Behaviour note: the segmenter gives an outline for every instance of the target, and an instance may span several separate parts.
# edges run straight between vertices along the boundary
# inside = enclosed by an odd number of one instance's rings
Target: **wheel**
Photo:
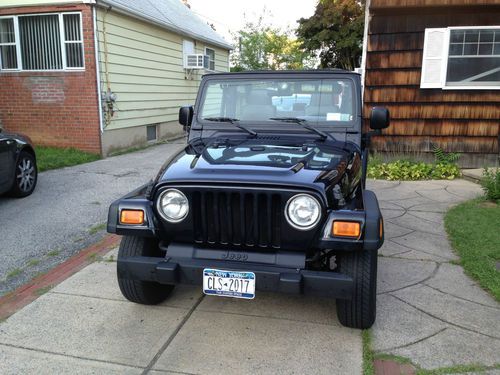
[[[131,279],[124,277],[125,273],[118,261],[117,269],[118,281],[119,287],[124,297],[130,301],[141,304],[148,305],[154,305],[163,302],[170,294],[174,288],[174,285],[164,285],[154,282]],[[121,241],[118,256],[118,260],[129,257],[136,256],[161,256],[155,240],[140,237],[128,236],[124,236]]]
[[[37,169],[35,157],[32,154],[25,151],[22,151],[19,155],[15,168],[15,178],[10,192],[12,196],[19,197],[25,197],[29,195],[34,191],[37,181]]]
[[[360,251],[340,256],[338,267],[339,272],[353,277],[354,286],[351,300],[338,299],[336,304],[337,308],[338,319],[342,325],[353,328],[366,329],[370,328],[374,323],[376,315],[376,290],[377,268],[377,251]]]

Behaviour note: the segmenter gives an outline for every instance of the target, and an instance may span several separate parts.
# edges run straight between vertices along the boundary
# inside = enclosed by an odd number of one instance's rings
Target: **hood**
[[[347,177],[350,185],[359,183],[360,169],[360,158],[357,146],[348,143],[334,142],[318,142],[303,144],[296,144],[284,141],[276,142],[249,140],[226,142],[222,143],[214,142],[199,149],[189,145],[172,159],[164,165],[157,178],[157,183],[211,183],[237,185],[273,185],[298,187],[316,190],[321,193],[333,188]]]

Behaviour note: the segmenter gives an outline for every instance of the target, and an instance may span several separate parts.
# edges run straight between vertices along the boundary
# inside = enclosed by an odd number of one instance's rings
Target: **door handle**
[[[11,145],[14,141],[12,140],[8,140],[6,141],[7,145]]]

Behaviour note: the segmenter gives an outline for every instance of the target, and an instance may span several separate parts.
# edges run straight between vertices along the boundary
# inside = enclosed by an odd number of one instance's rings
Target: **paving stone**
[[[98,262],[90,265],[81,271],[65,281],[52,290],[55,293],[61,293],[99,298],[103,298],[121,301],[126,301],[119,289],[116,274],[116,263],[112,262]],[[189,309],[193,306],[202,294],[201,287],[195,287],[186,285],[176,286],[176,287],[167,300],[158,306],[173,307],[177,307]]]
[[[440,263],[447,262],[454,259],[458,259],[459,258],[444,257],[440,256],[430,253],[422,251],[416,250],[410,250],[403,253],[393,255],[393,257],[398,258],[413,260],[427,261],[431,261]]]
[[[420,219],[431,223],[442,224],[444,220],[444,214],[440,212],[433,212],[413,211],[409,211],[408,214],[409,217],[415,217],[420,218]]]
[[[81,358],[77,358],[23,349],[0,345],[0,373],[4,375],[32,374],[43,375],[65,374],[84,375],[108,375],[106,374],[126,375],[141,374],[143,370],[139,368],[124,366],[116,364],[94,361]]]
[[[406,211],[402,209],[397,209],[381,208],[382,215],[384,219],[385,220],[392,219],[405,215]],[[378,202],[381,204],[384,202]]]
[[[411,251],[411,250],[392,241],[385,238],[384,243],[380,249],[379,248],[379,253],[380,255],[390,257],[388,256],[402,257],[401,253],[402,254]]]
[[[206,296],[198,307],[198,310],[219,312],[276,318],[279,319],[289,319],[304,322],[309,322],[333,325],[340,327],[337,317],[334,299],[325,299],[314,297],[269,293],[257,291],[255,300],[247,300],[210,296]]]
[[[386,293],[407,287],[421,282],[432,276],[437,267],[437,263],[426,261],[421,261],[398,259],[386,257],[379,257],[378,262],[377,293]]]
[[[402,302],[390,295],[385,294],[377,296],[377,319],[372,329],[373,339],[373,349],[378,352],[386,353],[389,349],[411,344],[437,333],[447,327],[448,325],[421,312]]]
[[[449,260],[454,260],[459,258],[454,254],[446,236],[427,233],[413,232],[405,236],[392,239],[391,241],[407,247],[411,249],[417,250]]]
[[[417,230],[415,231],[430,233],[442,236],[445,231],[443,221],[439,222],[432,222],[416,216],[412,215],[410,210],[408,213],[400,217],[390,219],[385,220],[386,227],[388,222],[394,223],[401,227],[407,229],[408,231]]]
[[[446,189],[448,192],[460,196],[464,200],[472,199],[483,194],[483,192],[480,185],[462,179],[458,180],[450,181]]]
[[[387,200],[380,200],[379,198],[379,206],[381,209],[382,210],[388,209],[392,210],[405,211],[407,210],[401,205],[397,203],[392,202]]]
[[[432,201],[440,203],[448,203],[453,204],[464,200],[464,198],[450,193],[444,189],[440,189],[438,190],[417,190],[416,193]]]
[[[409,211],[412,212],[416,211],[425,212],[444,213],[452,206],[448,203],[429,202],[431,203],[427,203],[417,204],[408,208]]]
[[[407,199],[418,198],[418,194],[413,190],[403,189],[400,184],[397,188],[382,190],[376,190],[376,195],[379,200],[387,201],[391,201],[395,200],[400,201]]]
[[[393,197],[388,200],[389,202],[397,205],[403,208],[408,209],[415,206],[424,205],[435,203],[431,200],[417,195],[415,197],[398,199]]]
[[[387,189],[392,189],[397,187],[402,184],[401,183],[400,181],[377,180],[373,179],[367,179],[366,182],[367,188],[371,190],[374,190],[378,192]]]
[[[228,373],[247,374],[303,374],[307,373],[322,374],[360,374],[362,370],[362,349],[360,331],[340,327],[303,322],[299,323],[287,320],[200,311],[195,311],[159,359],[154,369],[203,374]]]
[[[482,289],[471,279],[465,274],[463,268],[456,265],[443,263],[440,267],[436,275],[424,283],[438,289],[442,292],[450,294],[471,301],[497,308],[500,315],[500,304],[493,299],[489,294]]]
[[[35,350],[39,349],[54,353],[141,367],[146,366],[176,328],[187,313],[186,309],[146,306],[126,302],[48,293],[43,296],[14,315],[0,325],[0,343],[13,345]]]
[[[384,221],[385,239],[391,239],[397,237],[401,237],[410,233],[414,231],[415,230],[406,228],[387,220]],[[395,220],[399,220],[397,219],[392,219]]]
[[[391,353],[397,355],[410,358],[415,364],[425,369],[432,369],[462,365],[481,364],[487,366],[494,366],[498,360],[498,353],[500,353],[500,341],[454,327],[451,327],[436,335],[428,339],[406,347],[392,350]]]
[[[498,309],[481,305],[463,300],[438,291],[427,286],[423,285],[418,285],[403,290],[391,293],[392,294],[421,310],[445,321],[475,332],[496,337],[500,345],[500,314]]]

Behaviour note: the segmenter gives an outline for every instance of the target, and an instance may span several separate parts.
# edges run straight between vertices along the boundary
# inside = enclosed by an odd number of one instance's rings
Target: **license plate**
[[[226,297],[253,299],[255,296],[255,274],[252,272],[246,272],[232,271],[213,269],[204,269],[203,274],[203,292],[208,295],[214,295]]]

